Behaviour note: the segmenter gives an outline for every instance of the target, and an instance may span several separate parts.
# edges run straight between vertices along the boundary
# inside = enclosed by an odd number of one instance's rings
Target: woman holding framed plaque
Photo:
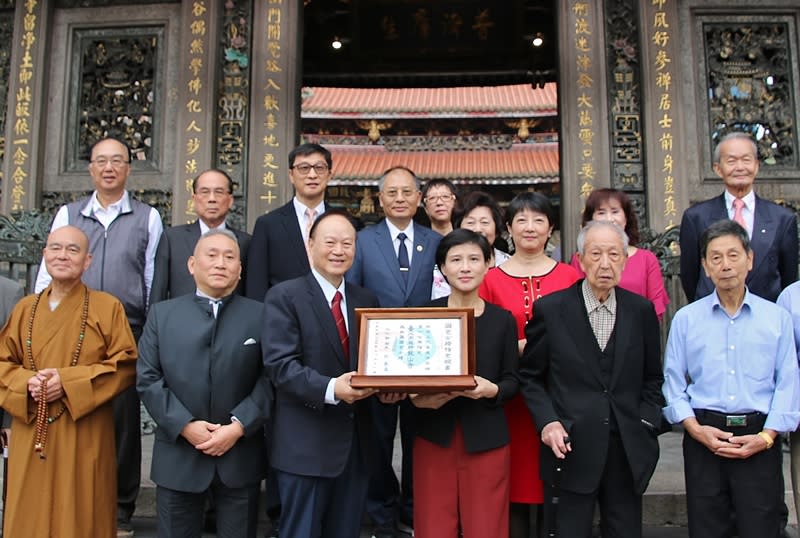
[[[513,316],[507,311],[479,298],[478,289],[489,268],[493,250],[484,237],[470,230],[456,229],[443,238],[437,248],[436,261],[451,288],[451,294],[430,303],[433,307],[473,308],[475,313],[476,387],[470,390],[412,395],[411,402],[417,409],[417,435],[414,445],[414,529],[416,538],[463,538],[504,537],[508,535],[510,470],[509,433],[503,410],[503,404],[517,393],[519,385],[516,325]]]
[[[520,354],[525,344],[524,328],[533,313],[535,301],[545,295],[569,287],[580,278],[577,272],[568,265],[554,260],[546,254],[545,249],[554,229],[555,215],[548,198],[537,192],[525,192],[513,198],[506,210],[506,224],[515,248],[511,258],[488,272],[480,289],[480,296],[487,301],[498,305],[510,311],[516,319],[519,340],[518,349]],[[511,467],[511,513],[510,538],[528,538],[532,535],[530,527],[531,515],[530,505],[541,505],[544,501],[543,485],[539,475],[540,441],[537,431],[523,398],[520,394],[506,405],[505,409],[510,431]]]

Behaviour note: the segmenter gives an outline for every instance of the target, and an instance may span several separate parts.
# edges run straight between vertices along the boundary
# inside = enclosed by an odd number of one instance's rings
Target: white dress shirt
[[[329,308],[331,308],[334,297],[337,291],[341,293],[342,298],[341,303],[341,308],[345,324],[349,334],[350,333],[345,290],[345,282],[343,278],[338,288],[335,287],[312,267],[312,274],[319,284],[324,295]],[[336,378],[331,378],[327,386],[325,394],[325,404],[337,405],[340,401],[335,398],[335,386]]]
[[[742,216],[747,227],[748,235],[752,239],[754,223],[754,215],[756,199],[754,191],[751,189],[749,193],[742,198],[744,205],[742,209]],[[724,192],[725,204],[729,219],[734,220],[735,209],[733,203],[736,197],[726,190]]]
[[[384,219],[389,230],[390,236],[392,238],[394,251],[396,256],[398,255],[399,251],[400,242],[397,236],[401,232],[406,234],[406,247],[408,254],[409,267],[411,266],[414,249],[414,225],[412,220],[404,230],[398,228],[387,219]]]

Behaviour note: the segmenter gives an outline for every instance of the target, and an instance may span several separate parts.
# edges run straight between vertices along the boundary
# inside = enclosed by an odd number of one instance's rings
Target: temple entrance
[[[333,152],[334,164],[329,200],[369,223],[381,217],[376,199],[377,179],[389,166],[402,165],[412,168],[421,180],[444,179],[454,182],[461,196],[476,190],[488,192],[504,207],[517,193],[534,189],[549,197],[555,208],[560,208],[559,129],[555,57],[555,15],[553,2],[516,2],[501,6],[481,7],[473,2],[415,3],[380,2],[365,6],[341,2],[330,4],[310,2],[305,7],[301,140],[323,144]]]

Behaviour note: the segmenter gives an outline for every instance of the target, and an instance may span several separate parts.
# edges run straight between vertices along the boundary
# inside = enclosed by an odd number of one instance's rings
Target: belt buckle
[[[747,415],[726,415],[726,427],[743,427],[747,426]]]

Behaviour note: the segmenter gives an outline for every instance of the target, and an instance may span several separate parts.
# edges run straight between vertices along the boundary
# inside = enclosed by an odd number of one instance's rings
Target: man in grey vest
[[[95,189],[91,196],[63,206],[58,210],[50,231],[68,225],[73,225],[84,231],[89,239],[89,249],[94,262],[84,273],[82,279],[89,288],[108,292],[118,298],[123,305],[134,336],[138,340],[145,322],[154,269],[155,254],[163,228],[159,213],[153,208],[132,198],[126,190],[126,182],[131,170],[131,152],[125,143],[113,138],[104,138],[91,147],[89,170]],[[117,502],[118,536],[133,536],[130,519],[134,511],[140,483],[141,449],[139,402],[135,387],[131,387],[114,399],[115,434],[117,451]],[[51,278],[42,262],[35,289],[38,293],[47,286]]]

